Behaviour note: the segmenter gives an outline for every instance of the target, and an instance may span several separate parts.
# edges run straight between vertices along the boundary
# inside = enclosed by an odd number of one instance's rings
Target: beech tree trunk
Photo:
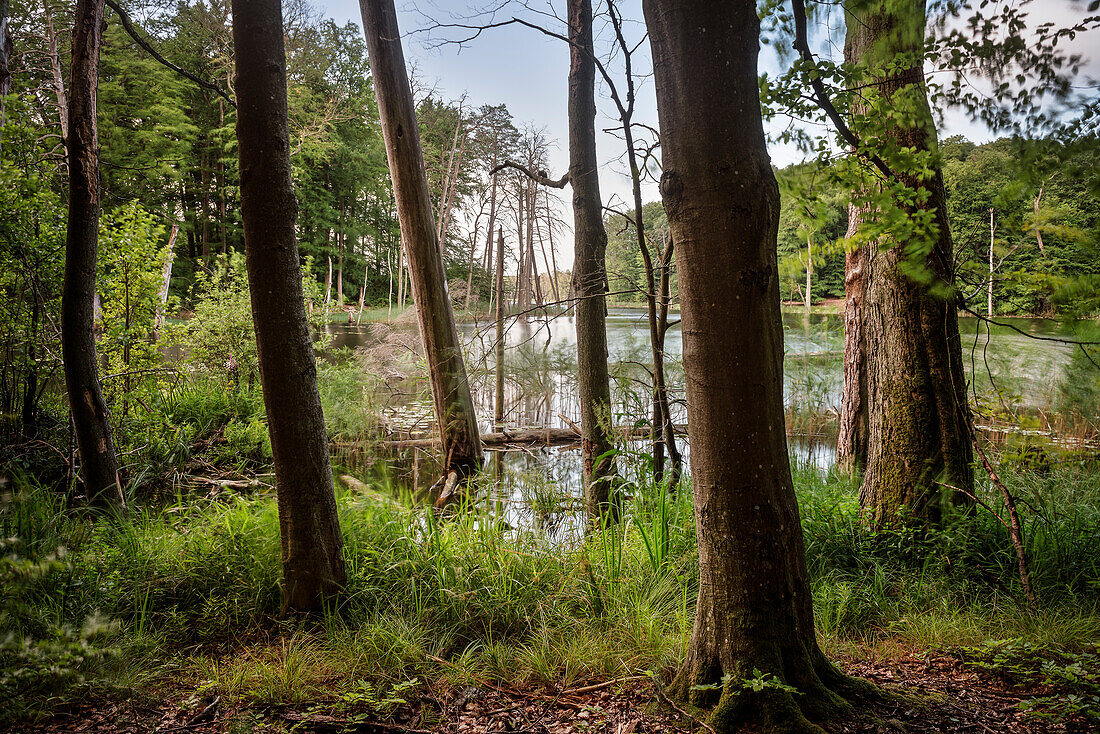
[[[582,457],[586,510],[590,520],[606,515],[617,519],[619,502],[615,486],[617,475],[611,438],[612,420],[606,332],[606,270],[605,255],[607,243],[599,185],[595,130],[595,69],[592,33],[592,8],[590,0],[568,0],[570,59],[568,114],[569,126],[569,178],[573,189],[574,245],[573,291],[578,357],[578,392],[581,411]]]
[[[66,387],[87,496],[93,504],[120,508],[125,506],[109,418],[99,381],[94,332],[94,311],[100,201],[99,158],[96,115],[98,73],[104,10],[104,0],[77,0],[72,39],[71,81],[66,115],[69,129],[66,140],[69,175],[69,197],[62,304],[62,350]]]
[[[836,465],[844,471],[862,471],[866,465],[868,432],[866,366],[862,329],[864,290],[866,281],[867,255],[865,244],[856,248],[847,250],[845,256],[845,298],[844,331],[845,336],[842,392],[836,455]],[[855,238],[864,215],[863,209],[855,205],[850,205],[847,239]]]
[[[282,554],[284,611],[316,611],[346,583],[341,534],[334,493],[327,437],[317,385],[317,372],[306,314],[295,228],[297,202],[292,182],[286,89],[286,63],[280,0],[233,0],[232,6],[237,78],[236,84],[241,203],[247,267],[260,373],[274,459]]]
[[[412,96],[405,65],[393,0],[361,0],[360,4],[376,95],[412,285],[421,334],[424,342],[436,418],[440,430],[444,457],[444,477],[451,488],[481,467],[482,455],[476,417],[448,291],[430,199]]]
[[[673,685],[673,692],[699,706],[718,702],[708,721],[719,732],[736,732],[743,723],[767,731],[822,731],[806,718],[826,719],[850,707],[840,693],[856,687],[827,661],[817,645],[799,513],[790,472],[783,412],[783,351],[776,246],[780,197],[766,149],[758,95],[757,67],[759,26],[755,0],[644,0],[643,7],[651,41],[664,164],[660,187],[674,242],[680,279],[689,435],[700,570],[696,618],[685,663]],[[758,677],[756,670],[797,689],[798,696],[773,686],[754,691],[745,681]]]
[[[921,177],[917,172],[899,171],[899,179],[911,190],[928,194],[922,206],[931,211],[937,226],[936,240],[921,265],[928,271],[930,283],[951,294],[947,298],[909,276],[913,266],[909,241],[889,241],[867,249],[861,330],[867,369],[868,446],[866,470],[860,496],[861,505],[874,525],[881,526],[906,518],[935,523],[941,519],[945,502],[969,503],[963,493],[943,491],[938,480],[973,493],[972,421],[967,402],[957,312],[954,300],[953,246],[948,220],[942,174],[937,165],[931,176]],[[938,145],[924,86],[923,68],[919,65],[884,75],[874,70],[900,56],[919,58],[924,43],[925,4],[882,0],[863,0],[848,6],[846,56],[867,68],[873,79],[863,94],[905,99],[907,105],[918,104],[918,121],[910,127],[892,122],[879,132],[905,150],[929,151]]]

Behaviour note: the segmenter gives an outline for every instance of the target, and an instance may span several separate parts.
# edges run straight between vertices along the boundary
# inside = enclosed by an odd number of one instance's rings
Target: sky
[[[441,98],[454,101],[464,96],[469,107],[506,103],[518,128],[526,125],[544,130],[551,143],[549,174],[556,179],[568,168],[566,115],[568,56],[567,44],[527,28],[515,26],[486,30],[479,38],[461,46],[439,43],[445,37],[455,38],[458,31],[428,31],[432,23],[468,23],[474,8],[503,4],[501,0],[396,0],[405,56],[419,87],[433,88]],[[623,207],[631,198],[621,139],[602,132],[597,142],[601,164],[601,188],[606,205]],[[1085,0],[1033,0],[1030,13],[1034,21],[1066,25],[1085,15]],[[1091,38],[1081,35],[1070,44],[1071,50],[1090,58],[1081,73],[1082,81],[1100,79],[1100,34],[1094,31]],[[966,119],[962,113],[948,113],[940,129],[941,138],[960,133],[976,142],[986,142],[994,137],[987,129]],[[644,78],[638,81],[636,121],[658,127],[652,78]],[[321,11],[338,22],[361,23],[358,0],[315,0]],[[627,38],[635,43],[644,39],[640,0],[621,0]],[[564,34],[564,26],[559,19],[564,9],[563,0],[527,0],[528,7],[547,14],[540,19],[543,24]],[[606,88],[597,88],[597,130],[618,125]],[[803,159],[797,149],[772,146],[770,152],[774,163],[780,167]],[[781,71],[775,53],[763,52],[760,69],[774,75]],[[634,66],[636,72],[650,68],[648,43],[641,43]],[[643,199],[650,202],[660,197],[655,184],[649,183],[643,190]],[[613,39],[597,29],[596,48],[609,48]],[[572,222],[563,196],[560,210],[566,222]],[[498,14],[498,20],[512,16],[511,9]],[[562,253],[568,262],[571,253]]]

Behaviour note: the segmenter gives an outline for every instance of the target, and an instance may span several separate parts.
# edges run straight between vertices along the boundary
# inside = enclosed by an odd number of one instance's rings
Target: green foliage
[[[133,201],[115,210],[101,221],[97,287],[101,296],[100,337],[97,343],[97,351],[105,360],[108,374],[138,372],[156,367],[162,362],[162,356],[155,339],[158,314],[163,313],[160,299],[165,261],[171,254],[161,240],[165,227],[156,224],[154,216]],[[132,381],[127,374],[122,383],[124,387],[112,402],[126,401]],[[119,382],[107,380],[109,387],[116,387]]]

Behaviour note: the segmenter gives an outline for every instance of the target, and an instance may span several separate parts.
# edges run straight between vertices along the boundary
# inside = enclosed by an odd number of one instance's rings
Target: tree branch
[[[123,27],[136,44],[147,52],[158,62],[195,83],[201,87],[214,92],[226,100],[231,106],[236,107],[236,102],[229,94],[216,84],[202,79],[167,60],[152,47],[147,40],[140,36],[130,20],[128,15],[115,0],[105,0],[106,5],[112,9],[118,17]]]
[[[529,178],[542,185],[553,188],[562,189],[570,182],[570,177],[567,171],[560,179],[554,180],[550,179],[544,171],[533,172],[523,165],[509,161],[496,166],[488,172],[491,177],[506,168],[511,168],[519,171],[524,174]]]
[[[846,123],[831,101],[824,84],[819,75],[815,73],[809,81],[814,92],[814,100],[830,119],[841,136],[859,156],[870,162],[886,179],[896,179],[896,176],[882,159],[875,153],[862,150],[859,139]],[[816,62],[808,44],[806,12],[804,0],[792,0],[793,12],[795,23],[795,33],[794,48],[799,52],[802,59],[816,70]]]

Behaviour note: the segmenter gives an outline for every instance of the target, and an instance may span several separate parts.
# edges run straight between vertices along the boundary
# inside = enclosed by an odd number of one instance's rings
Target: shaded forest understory
[[[1100,15],[1051,22],[1025,0],[985,2],[678,0],[564,0],[549,13],[519,1],[456,24],[394,7],[392,0],[361,0],[362,26],[325,17],[335,6],[303,0],[0,0],[0,732],[428,734],[434,732],[798,734],[980,732],[1072,734],[1100,730],[1100,96],[1074,43],[1100,28]],[[417,73],[411,38],[446,54],[518,32],[560,47],[567,139],[553,140],[541,122],[518,122],[501,99],[450,98]],[[961,113],[983,144],[936,130]],[[800,151],[805,162],[778,167],[768,151]]]

